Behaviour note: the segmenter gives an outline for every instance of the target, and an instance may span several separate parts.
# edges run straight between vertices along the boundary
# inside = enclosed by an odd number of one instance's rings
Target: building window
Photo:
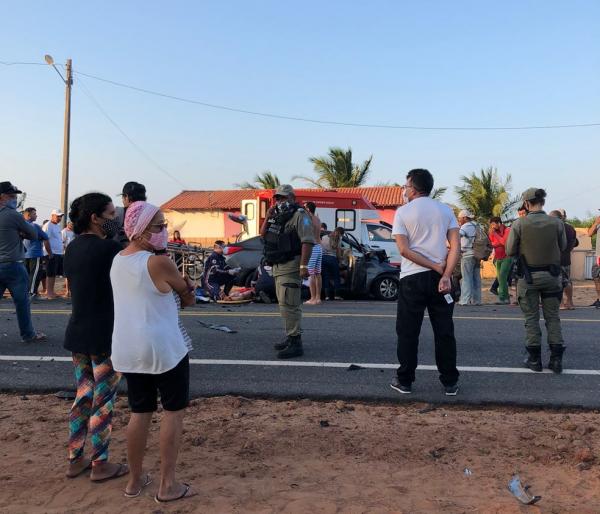
[[[341,227],[349,231],[354,231],[356,227],[356,210],[336,210],[336,227]]]

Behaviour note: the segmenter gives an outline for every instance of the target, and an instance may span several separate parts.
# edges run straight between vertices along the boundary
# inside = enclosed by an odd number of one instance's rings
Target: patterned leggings
[[[72,354],[77,384],[77,393],[69,415],[69,460],[72,462],[80,459],[83,455],[88,428],[91,432],[91,441],[93,448],[92,462],[104,461],[108,459],[108,449],[112,427],[113,404],[116,391],[121,375],[113,369],[112,363],[109,356],[93,356],[77,353]]]

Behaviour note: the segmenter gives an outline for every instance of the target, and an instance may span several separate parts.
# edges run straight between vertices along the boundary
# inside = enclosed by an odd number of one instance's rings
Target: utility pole
[[[69,206],[68,192],[69,188],[69,171],[70,149],[70,133],[71,111],[71,92],[73,80],[72,77],[72,60],[68,58],[65,66],[66,74],[66,79],[61,73],[54,63],[53,57],[47,54],[44,58],[47,64],[53,67],[66,85],[65,100],[64,130],[63,153],[61,188],[61,208],[64,214],[63,219],[63,225],[66,225],[68,216]]]
[[[64,214],[63,221],[63,225],[66,225],[68,219],[69,203],[68,195],[69,189],[69,171],[70,149],[70,135],[71,113],[71,104],[72,74],[72,60],[67,58],[66,67],[66,78],[65,82],[66,86],[65,99],[64,131],[63,152],[62,174],[61,187],[61,204]]]

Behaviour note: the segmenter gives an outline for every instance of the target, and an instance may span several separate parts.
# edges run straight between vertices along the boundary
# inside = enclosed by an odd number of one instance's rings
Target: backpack
[[[493,247],[489,239],[482,226],[476,223],[476,231],[472,246],[473,250],[473,254],[476,259],[487,261],[493,251]]]

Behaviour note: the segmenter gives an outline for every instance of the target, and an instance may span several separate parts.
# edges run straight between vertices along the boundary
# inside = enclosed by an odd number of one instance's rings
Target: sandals
[[[187,498],[191,497],[195,495],[194,493],[190,494],[187,494],[190,492],[191,486],[188,484],[184,483],[185,488],[184,493],[179,496],[174,498],[168,499],[160,499],[157,492],[154,498],[155,502],[160,504],[161,503],[167,503]]]
[[[73,479],[78,477],[87,471],[91,469],[92,465],[91,461],[87,461],[87,465],[75,473],[71,473],[71,474],[68,472],[65,474],[66,478]]]
[[[46,341],[47,337],[44,333],[38,332],[33,337],[25,339],[22,339],[22,342],[26,343],[30,343]]]
[[[123,495],[127,498],[135,498],[139,497],[143,490],[153,482],[153,480],[149,474],[146,474],[145,480],[139,490],[135,493],[129,493],[125,490]]]
[[[119,478],[129,473],[129,470],[126,464],[119,463],[114,473],[109,476],[99,479],[89,479],[95,483],[102,483],[114,479]]]

